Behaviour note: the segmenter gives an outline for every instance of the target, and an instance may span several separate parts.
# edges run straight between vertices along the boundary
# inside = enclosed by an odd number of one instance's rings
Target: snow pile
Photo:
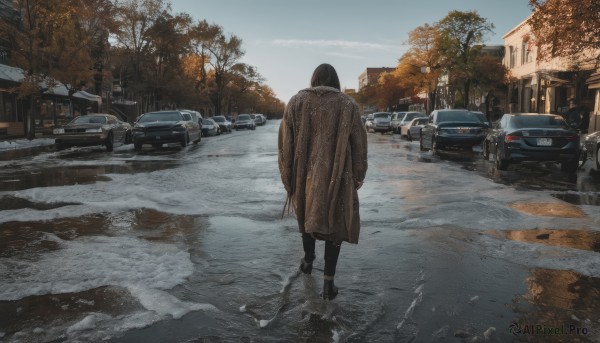
[[[5,150],[25,149],[30,148],[38,147],[47,146],[55,144],[55,140],[52,138],[37,138],[32,140],[22,139],[8,140],[4,141],[0,141],[0,151]]]

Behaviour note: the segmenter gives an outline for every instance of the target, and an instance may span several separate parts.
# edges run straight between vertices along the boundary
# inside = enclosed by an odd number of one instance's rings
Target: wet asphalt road
[[[584,169],[570,176],[554,165],[518,165],[499,172],[477,152],[447,151],[437,156],[419,150],[418,142],[408,142],[395,135],[369,134],[369,168],[364,187],[360,190],[362,229],[359,245],[343,244],[336,279],[341,294],[333,301],[321,301],[323,244],[319,244],[312,276],[298,274],[301,244],[294,217],[279,218],[285,198],[277,167],[277,120],[256,129],[207,138],[184,149],[174,146],[135,152],[130,144],[107,154],[100,148],[76,148],[0,162],[0,342],[277,342],[290,341],[321,342],[600,342],[600,197],[600,177]]]

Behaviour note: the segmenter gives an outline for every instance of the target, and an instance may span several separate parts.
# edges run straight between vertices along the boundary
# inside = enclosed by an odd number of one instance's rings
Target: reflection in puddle
[[[85,236],[101,234],[106,230],[107,225],[105,216],[100,214],[88,215],[77,218],[62,218],[51,221],[29,222],[6,222],[0,224],[0,257],[18,256],[19,255],[31,257],[35,254],[56,250],[60,248],[57,242],[49,239],[46,234],[51,233],[64,240],[72,240],[80,236]]]
[[[579,218],[586,217],[586,214],[580,209],[574,206],[569,204],[555,203],[535,203],[530,202],[526,203],[513,203],[508,206],[516,210],[530,215],[543,216],[555,217],[574,218]]]
[[[77,293],[69,293],[27,297],[16,301],[0,301],[0,331],[6,334],[12,334],[30,328],[45,328],[39,332],[40,341],[46,341],[43,336],[44,332],[52,333],[51,329],[55,326],[54,318],[59,318],[65,324],[78,321],[89,313],[104,313],[114,317],[144,308],[125,289],[112,287],[100,287]]]
[[[131,226],[134,232],[141,234],[142,238],[153,241],[168,242],[172,242],[179,237],[186,237],[195,232],[202,226],[198,221],[202,218],[186,215],[176,215],[162,212],[150,209],[139,209],[130,213]]]
[[[562,193],[560,194],[551,194],[556,198],[572,204],[579,205],[587,205],[600,206],[600,197],[599,193]]]
[[[22,222],[10,222],[0,223],[0,257],[22,256],[31,258],[41,253],[60,249],[59,244],[46,235],[52,234],[63,240],[73,240],[81,236],[96,236],[100,235],[111,236],[122,234],[133,233],[141,238],[151,241],[170,242],[176,242],[196,233],[203,225],[201,222],[204,218],[184,215],[176,215],[148,209],[141,209],[118,214],[96,214],[67,218],[61,218],[50,221]]]
[[[110,181],[111,179],[104,174],[130,174],[168,169],[176,167],[179,163],[175,161],[146,161],[144,162],[135,162],[113,165],[96,165],[94,166],[82,165],[67,167],[47,168],[33,171],[31,170],[12,172],[8,174],[0,174],[0,189],[7,191],[13,191],[39,187],[51,187],[82,184],[91,184],[102,181]]]
[[[598,252],[600,252],[600,231],[571,230],[534,229],[536,230],[522,230],[500,231],[490,231],[492,235],[506,238],[515,241],[521,242],[542,244],[552,246],[556,246],[567,247]]]
[[[600,318],[600,279],[581,275],[571,271],[543,269],[532,269],[526,281],[528,292],[520,298],[533,307],[531,310],[515,309],[519,317],[513,325],[517,326],[519,332],[514,333],[525,341],[546,342],[597,342],[600,337],[597,329]],[[559,334],[549,336],[535,330],[537,326],[544,328],[559,328]]]

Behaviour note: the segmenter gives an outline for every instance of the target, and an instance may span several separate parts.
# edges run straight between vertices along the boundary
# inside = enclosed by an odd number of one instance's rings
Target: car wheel
[[[489,146],[487,142],[488,141],[484,141],[482,149],[483,159],[487,161],[488,160],[489,160],[490,153],[489,150]]]
[[[507,170],[509,162],[508,161],[508,160],[501,158],[499,149],[496,146],[495,160],[496,168],[499,170]]]
[[[410,131],[408,131],[407,134],[407,139],[408,141],[412,141],[412,137],[410,133]]]
[[[106,151],[108,152],[112,152],[114,148],[114,137],[112,132],[109,132],[105,145],[106,147]]]
[[[189,135],[186,133],[184,136],[183,140],[181,142],[181,146],[182,148],[187,146],[189,141]]]
[[[135,143],[134,141],[134,149],[139,151],[140,150],[142,149],[142,143]]]

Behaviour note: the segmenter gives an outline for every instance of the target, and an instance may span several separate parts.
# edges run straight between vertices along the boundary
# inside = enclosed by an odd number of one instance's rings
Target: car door
[[[199,125],[197,121],[193,119],[191,114],[188,112],[182,112],[184,119],[186,122],[187,131],[189,136],[190,141],[196,141],[200,135],[199,130]]]

